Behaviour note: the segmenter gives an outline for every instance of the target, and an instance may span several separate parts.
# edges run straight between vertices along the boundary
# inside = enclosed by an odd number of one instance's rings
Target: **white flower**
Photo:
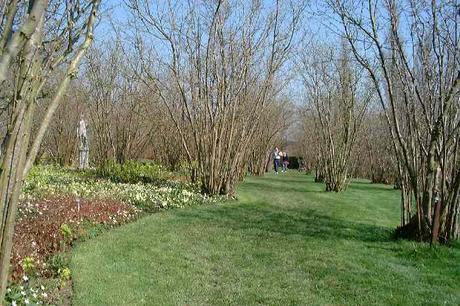
[[[25,296],[27,294],[23,291],[21,291],[21,295]]]
[[[27,306],[29,303],[30,303],[28,299],[25,299],[24,302]]]
[[[10,290],[12,289],[8,288],[7,291],[9,293],[12,291]]]
[[[34,292],[33,296],[36,300],[37,297],[37,294],[35,293]]]
[[[17,304],[15,300],[12,301],[12,306],[17,306]]]
[[[41,290],[45,290],[45,288],[42,284],[40,288]]]
[[[25,275],[22,277],[25,282],[26,282],[30,279]]]
[[[47,298],[48,296],[46,292],[43,292],[42,295],[44,298]]]

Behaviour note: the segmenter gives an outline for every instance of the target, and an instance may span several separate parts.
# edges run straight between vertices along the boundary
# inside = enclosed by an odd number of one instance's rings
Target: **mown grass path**
[[[399,223],[399,193],[388,186],[370,184],[364,181],[355,181],[345,193],[323,193],[323,185],[314,183],[312,177],[293,173],[285,175],[268,175],[263,178],[248,178],[238,187],[238,201],[217,205],[173,210],[155,214],[109,232],[78,246],[74,252],[72,262],[74,289],[73,304],[78,305],[373,305],[460,305],[460,246],[435,248],[410,242],[391,240],[391,231]]]

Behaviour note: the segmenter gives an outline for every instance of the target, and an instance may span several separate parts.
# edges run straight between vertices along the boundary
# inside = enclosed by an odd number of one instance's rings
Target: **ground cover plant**
[[[125,163],[121,164],[113,160],[108,160],[94,170],[94,174],[98,177],[107,179],[113,182],[124,183],[154,183],[157,185],[166,185],[171,183],[170,179],[173,179],[174,174],[166,170],[165,167],[157,163],[150,161],[126,161]]]
[[[429,248],[429,244],[392,239],[394,228],[399,221],[398,205],[399,193],[392,186],[372,184],[364,180],[354,181],[344,193],[325,193],[323,185],[312,182],[314,177],[298,174],[268,175],[264,178],[250,177],[238,187],[238,200],[224,205],[199,207],[170,211],[153,215],[112,231],[78,246],[73,255],[71,267],[74,272],[74,305],[128,304],[133,305],[398,305],[458,305],[460,301],[460,245]]]

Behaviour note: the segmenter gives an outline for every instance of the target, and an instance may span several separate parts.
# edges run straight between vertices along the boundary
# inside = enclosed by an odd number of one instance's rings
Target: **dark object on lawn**
[[[288,168],[291,169],[299,169],[299,158],[295,156],[289,156],[288,159],[289,165],[288,163]]]

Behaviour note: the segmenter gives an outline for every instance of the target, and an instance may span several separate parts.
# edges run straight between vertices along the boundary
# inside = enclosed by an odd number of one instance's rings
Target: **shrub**
[[[160,184],[165,182],[170,175],[161,165],[152,162],[144,161],[145,162],[137,161],[128,161],[123,164],[120,164],[114,161],[106,161],[103,165],[96,169],[96,175],[100,178],[104,178],[116,183],[153,183]]]
[[[84,219],[79,225],[78,230],[77,234],[76,232],[77,241],[81,242],[90,239],[97,237],[99,235],[109,228],[108,224],[91,221],[88,219]],[[127,218],[118,220],[121,221],[118,223],[123,224],[125,219],[127,223],[131,218],[131,217]]]
[[[71,279],[71,271],[68,267],[64,267],[58,271],[59,273],[60,280],[63,282],[67,281]]]
[[[65,223],[62,223],[60,227],[61,232],[65,240],[68,241],[71,239],[72,233],[71,229],[69,225]]]
[[[35,269],[36,268],[34,259],[30,257],[25,257],[22,262],[22,267],[23,271],[27,274],[31,274]]]
[[[48,267],[52,275],[56,276],[60,274],[60,271],[69,266],[70,261],[69,256],[65,253],[57,253],[53,255],[47,260]]]

